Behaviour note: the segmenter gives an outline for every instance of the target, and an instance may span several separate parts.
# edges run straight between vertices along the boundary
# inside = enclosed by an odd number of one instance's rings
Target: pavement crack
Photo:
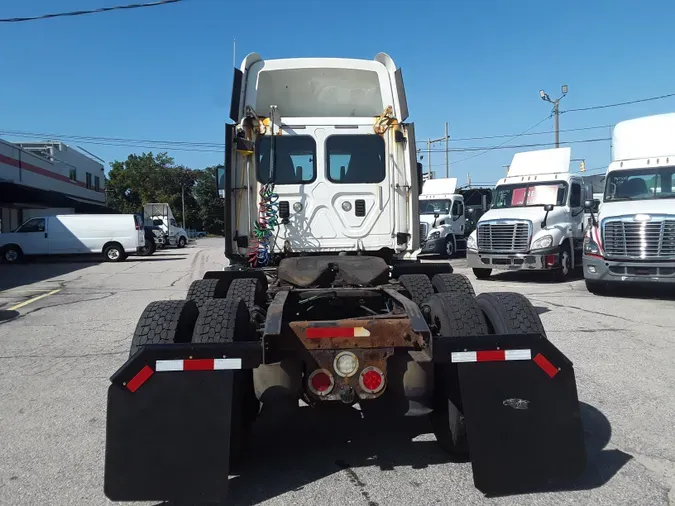
[[[185,278],[190,275],[193,272],[189,271],[188,272],[184,274],[175,280],[170,284],[170,287],[174,287],[177,283]]]
[[[379,506],[379,504],[371,499],[369,492],[366,489],[366,484],[362,481],[354,470],[350,467],[349,463],[343,460],[336,460],[335,464],[343,470],[345,471],[350,482],[359,489],[361,496],[365,499],[368,506]]]
[[[598,311],[592,311],[593,314],[609,317],[635,324],[644,325],[648,325],[663,329],[671,330],[672,327],[655,324],[655,323],[639,321],[624,317]],[[550,305],[558,308],[569,309],[573,309],[587,313],[591,310],[584,308],[567,304],[560,304],[537,298],[530,296],[531,301]]]

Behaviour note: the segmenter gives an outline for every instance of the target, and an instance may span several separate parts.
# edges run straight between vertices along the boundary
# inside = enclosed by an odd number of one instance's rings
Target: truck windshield
[[[450,210],[452,205],[452,200],[421,200],[419,203],[419,210],[420,214],[424,215],[445,214],[450,214]]]
[[[675,189],[673,185],[675,177],[675,166],[649,169],[636,169],[610,172],[607,178],[604,202],[614,201],[658,199],[670,199],[675,198]]]
[[[528,207],[541,206],[551,204],[562,207],[565,203],[567,188],[567,184],[563,182],[557,183],[545,183],[508,185],[498,186],[495,191],[496,195],[493,199],[494,202],[492,208]]]

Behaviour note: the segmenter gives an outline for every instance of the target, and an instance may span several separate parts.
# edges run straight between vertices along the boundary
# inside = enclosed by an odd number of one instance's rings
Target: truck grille
[[[530,222],[490,222],[478,224],[478,247],[479,251],[494,252],[509,252],[520,253],[529,251],[531,228]]]
[[[426,223],[421,223],[420,226],[420,240],[423,241],[427,239],[429,225]]]
[[[632,217],[603,222],[603,247],[608,258],[641,259],[653,260],[675,258],[675,217],[652,218],[649,222],[635,222]]]

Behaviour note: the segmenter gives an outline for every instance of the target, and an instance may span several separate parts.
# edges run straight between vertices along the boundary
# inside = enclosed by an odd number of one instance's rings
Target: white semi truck
[[[490,495],[555,486],[577,477],[585,468],[584,436],[572,364],[547,338],[536,310],[526,298],[516,293],[475,293],[467,277],[453,273],[449,262],[425,263],[403,258],[419,249],[419,197],[422,175],[415,157],[414,128],[409,122],[401,70],[382,52],[373,61],[333,58],[263,60],[258,54],[249,54],[235,74],[231,112],[233,123],[226,126],[225,168],[219,174],[225,207],[225,254],[231,265],[193,282],[184,300],[153,301],[143,312],[131,341],[129,358],[112,377],[108,397],[104,488],[108,498],[121,501],[164,501],[191,504],[223,501],[227,494],[229,469],[246,450],[246,442],[261,408],[281,425],[281,413],[298,409],[300,399],[311,407],[331,405],[350,410],[357,402],[365,416],[385,409],[388,431],[395,416],[427,417],[440,446],[457,458],[472,458],[475,486]],[[297,443],[322,448],[307,436]]]
[[[443,254],[449,259],[457,252],[466,252],[466,243],[465,230],[466,222],[463,196],[457,193],[457,178],[443,178],[441,179],[429,179],[424,182],[422,192],[419,197],[421,254]]]
[[[614,128],[612,143],[612,161],[608,168],[605,181],[605,191],[597,213],[593,215],[592,223],[586,232],[584,242],[583,271],[588,290],[595,293],[608,293],[611,286],[618,284],[644,283],[648,284],[675,283],[675,112],[632,119],[618,123]],[[592,209],[593,201],[586,204],[588,211]]]
[[[150,227],[157,227],[161,233],[161,237],[158,242],[160,247],[171,246],[182,248],[186,246],[188,242],[188,237],[186,231],[177,222],[168,203],[149,203],[144,205],[144,225]]]
[[[579,174],[569,173],[571,152],[570,148],[551,149],[517,153],[513,159],[506,178],[500,179],[492,195],[492,208],[478,220],[477,228],[469,237],[467,247],[467,261],[477,278],[487,278],[493,269],[512,270],[551,270],[559,280],[565,280],[576,266],[581,265],[583,236],[585,223],[584,200],[592,196],[591,190]]]

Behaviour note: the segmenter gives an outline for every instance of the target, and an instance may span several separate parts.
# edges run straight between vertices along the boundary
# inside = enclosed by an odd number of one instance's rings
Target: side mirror
[[[544,205],[544,210],[547,212],[549,212],[553,210],[554,209],[554,205],[552,204],[546,204],[548,205]]]
[[[594,201],[592,200],[585,200],[583,206],[585,211],[590,211],[593,209],[594,205]]]
[[[225,180],[226,172],[224,167],[218,167],[216,173],[216,185],[218,196],[221,198],[225,198]]]
[[[423,175],[423,166],[421,163],[417,162],[417,172],[418,190],[418,194],[422,194],[423,182],[424,184]]]
[[[438,218],[440,215],[439,213],[434,213],[434,218]]]

